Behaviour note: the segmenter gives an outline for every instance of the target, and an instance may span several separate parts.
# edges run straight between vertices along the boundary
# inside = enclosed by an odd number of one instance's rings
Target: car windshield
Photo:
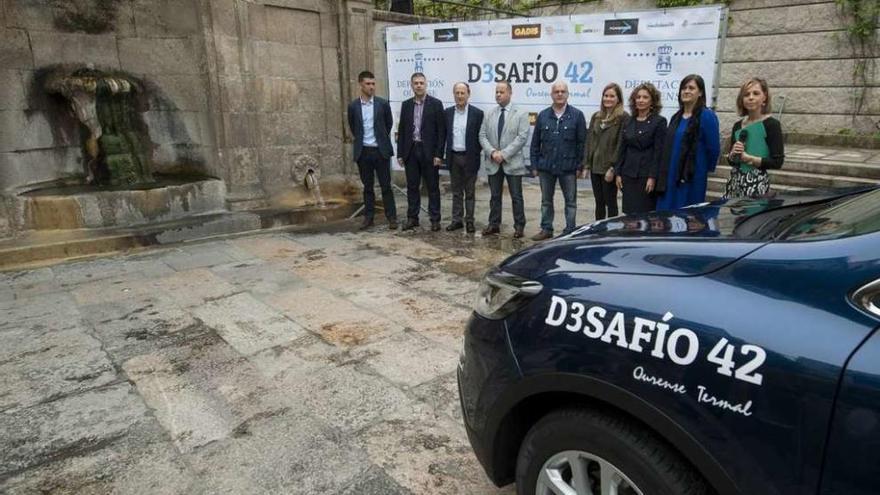
[[[797,209],[792,214],[780,219],[775,230],[777,240],[798,241],[810,241],[834,239],[870,233],[880,230],[880,188],[865,193],[837,199],[830,202],[806,208]]]

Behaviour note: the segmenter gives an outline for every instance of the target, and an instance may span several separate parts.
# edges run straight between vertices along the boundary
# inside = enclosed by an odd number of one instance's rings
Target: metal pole
[[[712,103],[711,107],[717,111],[718,89],[720,84],[721,70],[723,63],[723,52],[726,41],[729,21],[729,8],[723,7],[720,25],[721,30],[716,50],[717,58],[715,73],[712,90]]]

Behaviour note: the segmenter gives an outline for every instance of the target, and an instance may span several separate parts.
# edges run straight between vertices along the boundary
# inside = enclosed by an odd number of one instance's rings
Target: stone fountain
[[[69,74],[57,73],[48,79],[46,86],[47,92],[61,94],[69,103],[74,114],[89,133],[84,140],[84,159],[86,170],[87,183],[131,186],[153,183],[141,131],[135,128],[137,116],[133,99],[134,93],[142,90],[138,82],[122,74],[104,73],[91,68],[82,68]]]

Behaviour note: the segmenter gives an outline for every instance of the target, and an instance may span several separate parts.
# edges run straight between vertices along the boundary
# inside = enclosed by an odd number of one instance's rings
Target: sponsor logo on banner
[[[581,34],[598,33],[600,29],[588,27],[583,24],[574,24],[574,34]]]
[[[609,20],[605,20],[604,29],[604,35],[634,35],[638,33],[638,29],[639,19],[611,19]]]
[[[510,33],[510,31],[506,29],[489,29],[487,32],[487,36],[491,37],[494,36],[508,36]]]
[[[481,30],[461,30],[463,31],[459,34],[463,37],[479,37],[483,36],[484,32]]]
[[[647,28],[654,30],[667,30],[671,29],[675,27],[675,23],[671,21],[666,22],[659,22],[651,23],[647,24]]]
[[[662,45],[657,48],[657,61],[655,67],[657,74],[663,76],[670,74],[673,68],[672,65],[671,56],[673,49],[671,45]]]
[[[524,25],[512,25],[511,34],[512,39],[522,39],[541,38],[541,24],[526,24]]]
[[[530,112],[529,115],[529,122],[530,126],[534,126],[537,120],[538,113],[536,112]]]
[[[459,32],[458,28],[446,28],[442,29],[434,29],[434,42],[454,42],[458,41],[459,37]]]
[[[556,25],[545,25],[544,30],[547,34],[549,36],[568,33],[568,30],[563,27]]]
[[[710,25],[714,24],[714,21],[708,21],[704,20],[700,21],[692,22],[687,19],[684,19],[681,24],[682,28],[686,28],[689,26],[701,26]]]
[[[424,56],[421,52],[417,52],[414,56],[414,63],[413,72],[424,72]]]

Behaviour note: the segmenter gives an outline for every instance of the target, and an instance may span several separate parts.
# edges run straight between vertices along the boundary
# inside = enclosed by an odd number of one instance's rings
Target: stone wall
[[[75,68],[91,64],[97,69],[125,72],[144,84],[143,116],[153,144],[153,169],[160,173],[199,172],[225,180],[232,208],[264,207],[275,193],[296,186],[291,164],[313,163],[320,176],[353,172],[345,137],[345,106],[355,86],[349,78],[349,64],[365,65],[370,55],[371,3],[365,0],[89,0],[69,1],[35,0],[0,0],[0,194],[11,194],[52,180],[82,178],[81,128],[62,98],[46,94],[41,85],[46,73],[60,66]],[[358,26],[357,19],[370,21]]]
[[[853,80],[856,53],[849,42],[845,30],[848,21],[833,0],[730,0],[730,19],[721,67],[717,105],[723,132],[728,133],[737,116],[735,102],[740,84],[750,76],[764,77],[771,87],[771,93],[777,100],[777,112],[784,95],[785,103],[782,123],[786,132],[812,134],[828,134],[847,133],[872,134],[880,131],[880,58],[880,48],[875,47],[868,65],[867,86],[858,86]],[[584,4],[550,6],[535,10],[534,15],[543,16],[657,9],[655,0],[601,0]],[[864,105],[854,117],[854,102],[864,92]]]
[[[217,173],[210,159],[214,144],[208,103],[204,89],[206,74],[198,1],[194,0],[141,0],[109,3],[110,7],[101,9],[96,2],[56,2],[25,0],[3,0],[0,10],[0,191],[10,192],[46,181],[81,176],[83,171],[80,127],[62,97],[45,93],[43,86],[46,77],[53,69],[92,66],[100,70],[125,72],[143,83],[145,110],[142,115],[154,146],[152,157],[155,169],[160,172],[183,167],[209,174]]]
[[[343,144],[344,102],[348,93],[339,74],[346,60],[341,47],[339,4],[361,3],[312,0],[281,0],[267,1],[219,0],[204,2],[214,28],[204,34],[210,49],[208,62],[216,76],[210,82],[216,98],[218,160],[229,189],[229,197],[241,207],[258,206],[268,197],[290,187],[298,177],[291,173],[291,165],[299,160],[312,161],[322,175],[350,172]]]

